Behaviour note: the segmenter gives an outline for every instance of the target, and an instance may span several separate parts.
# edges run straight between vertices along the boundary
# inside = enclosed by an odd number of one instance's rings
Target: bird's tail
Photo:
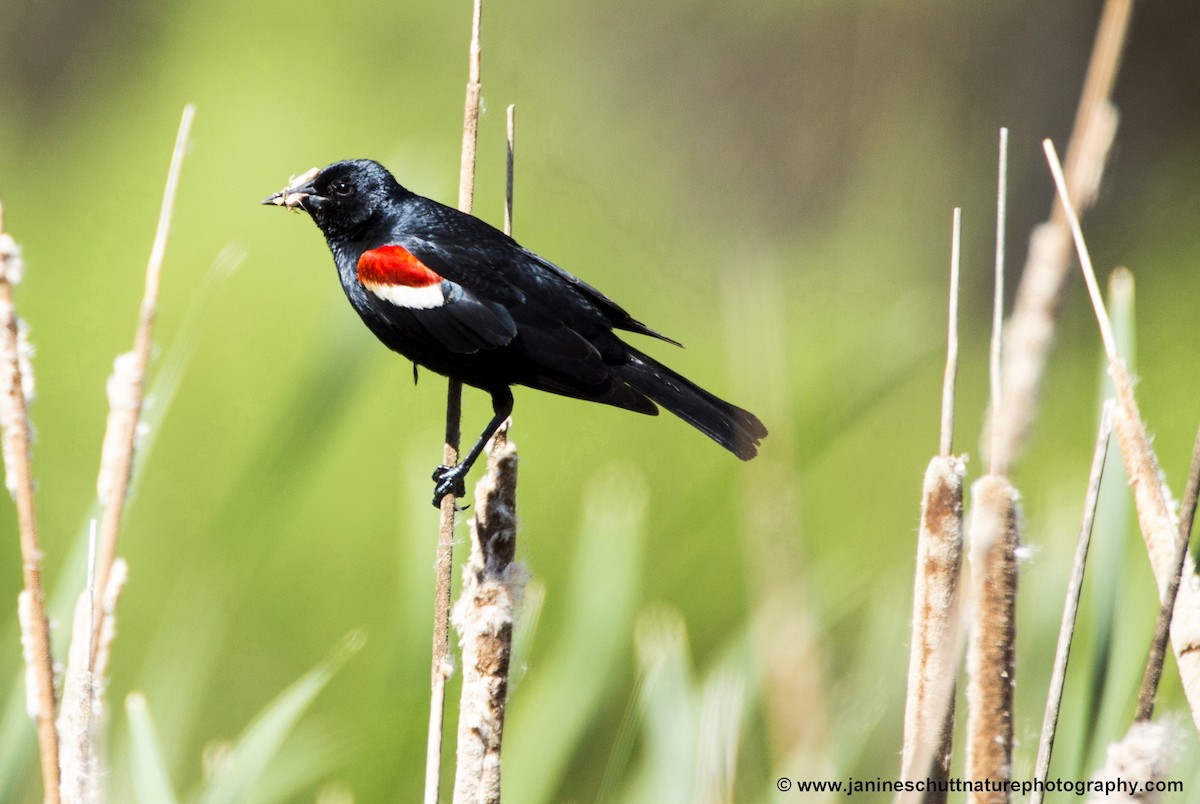
[[[613,373],[626,384],[692,425],[743,460],[755,457],[759,443],[768,433],[761,421],[751,413],[722,400],[653,359],[629,346],[629,361],[613,369]]]

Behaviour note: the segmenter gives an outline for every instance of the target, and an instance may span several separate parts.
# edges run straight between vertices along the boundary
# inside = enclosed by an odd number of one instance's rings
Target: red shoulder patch
[[[387,245],[367,251],[357,261],[357,272],[359,280],[366,286],[399,286],[419,288],[438,284],[444,279],[424,264],[410,252],[398,245]]]

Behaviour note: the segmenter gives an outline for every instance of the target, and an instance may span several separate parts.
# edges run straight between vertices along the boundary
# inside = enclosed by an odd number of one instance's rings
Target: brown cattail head
[[[1013,695],[1015,680],[1015,611],[1017,580],[1017,549],[1019,545],[1017,492],[1006,478],[995,475],[985,475],[973,485],[970,533],[971,622],[967,656],[968,682],[967,775],[970,780],[1005,780],[1011,778],[1013,735]],[[973,793],[968,799],[973,802],[1008,802],[1006,793]]]

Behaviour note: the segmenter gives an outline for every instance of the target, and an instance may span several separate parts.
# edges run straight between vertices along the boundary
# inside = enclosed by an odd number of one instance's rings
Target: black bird
[[[618,338],[613,329],[639,333],[680,345],[639,322],[599,291],[479,219],[406,190],[380,163],[353,159],[310,171],[262,202],[306,211],[323,233],[334,258],[345,294],[364,322],[383,344],[419,365],[490,393],[495,415],[462,462],[455,467],[439,466],[433,475],[435,507],[447,493],[464,496],[466,474],[489,439],[513,410],[513,383],[656,416],[660,404],[744,460],[754,457],[767,430],[756,416],[713,395]]]

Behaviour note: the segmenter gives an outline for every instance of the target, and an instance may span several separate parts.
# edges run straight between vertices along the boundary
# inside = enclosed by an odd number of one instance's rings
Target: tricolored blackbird
[[[490,437],[513,410],[512,384],[655,415],[660,405],[680,417],[744,460],[754,457],[767,430],[755,415],[720,399],[618,338],[613,329],[638,333],[678,344],[638,321],[600,291],[525,248],[484,221],[407,190],[378,162],[354,159],[306,173],[263,203],[305,210],[322,231],[331,250],[344,291],[365,324],[383,344],[419,365],[490,393],[495,414],[464,460],[455,467],[439,466],[435,473],[434,506],[448,493],[463,497],[466,474]]]

